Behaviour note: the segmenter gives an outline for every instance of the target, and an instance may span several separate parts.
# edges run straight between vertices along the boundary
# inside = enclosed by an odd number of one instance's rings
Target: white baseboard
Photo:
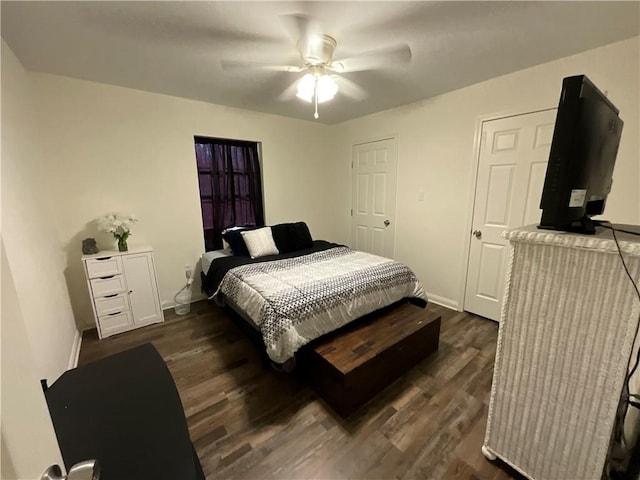
[[[429,301],[435,304],[458,311],[462,311],[461,310],[457,301],[441,296],[427,292],[426,294]],[[175,302],[171,300],[172,301],[162,301],[162,309],[167,310],[171,309],[175,307]],[[201,293],[197,295],[192,296],[191,302],[192,304],[199,301],[207,299],[207,296]]]
[[[429,301],[438,305],[458,311],[462,311],[459,306],[459,302],[448,298],[433,294],[427,292],[426,294]]]
[[[82,340],[82,333],[80,330],[76,330],[72,347],[70,354],[68,366],[68,370],[72,369],[77,367],[78,363]]]
[[[172,300],[166,300],[161,302],[161,307],[163,311],[171,309],[175,307],[175,302]],[[206,295],[202,293],[199,293],[195,295],[192,295],[191,301],[190,303],[192,304],[199,301],[207,299]]]
[[[173,308],[174,304],[174,302],[172,301],[162,301],[161,303],[161,307],[163,311]]]

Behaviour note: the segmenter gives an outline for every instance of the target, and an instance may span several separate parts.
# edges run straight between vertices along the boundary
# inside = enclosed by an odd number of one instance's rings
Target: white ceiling
[[[222,71],[220,60],[236,60],[299,64],[296,42],[284,15],[304,12],[319,21],[325,32],[338,40],[335,59],[407,42],[414,53],[411,64],[402,68],[349,73],[344,75],[367,90],[368,98],[357,101],[339,93],[333,101],[320,105],[320,122],[331,124],[434,96],[508,73],[640,34],[640,2],[628,2],[398,2],[65,2],[1,2],[2,36],[27,69],[68,76],[291,117],[312,120],[312,107],[295,98],[285,101],[277,97],[302,74],[263,71],[246,73]]]

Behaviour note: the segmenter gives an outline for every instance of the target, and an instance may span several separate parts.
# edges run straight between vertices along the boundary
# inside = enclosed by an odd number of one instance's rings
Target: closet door
[[[556,111],[553,109],[483,122],[479,156],[472,230],[468,264],[464,310],[500,322],[509,255],[508,242],[501,236],[505,230],[539,222],[541,214],[540,201],[554,128]]]
[[[124,272],[129,292],[130,302],[134,324],[137,326],[163,321],[163,315],[160,306],[159,296],[154,263],[151,251],[143,253],[135,253],[127,255],[123,255],[122,259]]]
[[[352,169],[352,194],[351,225],[352,231],[351,246],[358,250],[389,258],[394,258],[396,194],[397,182],[397,142],[395,138],[391,138],[353,146]]]

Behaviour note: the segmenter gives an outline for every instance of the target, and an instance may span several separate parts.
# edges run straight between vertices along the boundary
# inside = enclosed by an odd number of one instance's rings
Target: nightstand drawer
[[[94,258],[86,261],[86,265],[88,276],[90,279],[115,275],[122,273],[122,264],[120,256],[109,256]]]
[[[96,314],[99,316],[105,316],[114,313],[121,312],[125,310],[129,310],[128,295],[126,294],[115,294],[105,297],[95,298],[95,304]]]
[[[122,293],[126,291],[126,285],[124,276],[120,275],[114,275],[114,276],[103,278],[99,278],[90,280],[91,288],[94,299],[110,295]]]
[[[133,319],[131,313],[128,311],[121,311],[123,312],[118,312],[108,315],[99,317],[98,320],[100,326],[101,336],[104,337],[129,330],[133,325]]]

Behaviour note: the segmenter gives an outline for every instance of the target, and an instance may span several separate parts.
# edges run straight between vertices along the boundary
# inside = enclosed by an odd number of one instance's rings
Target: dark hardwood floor
[[[79,363],[83,364],[147,342],[153,343],[166,362],[174,378],[184,406],[191,436],[208,479],[412,479],[506,479],[518,476],[498,461],[489,463],[480,452],[484,435],[498,328],[497,324],[470,314],[457,312],[433,305],[427,307],[443,317],[439,351],[417,365],[346,420],[332,411],[302,379],[264,368],[257,349],[230,319],[231,314],[205,302],[197,302],[186,317],[164,312],[168,321],[98,341],[95,329],[84,334]]]

